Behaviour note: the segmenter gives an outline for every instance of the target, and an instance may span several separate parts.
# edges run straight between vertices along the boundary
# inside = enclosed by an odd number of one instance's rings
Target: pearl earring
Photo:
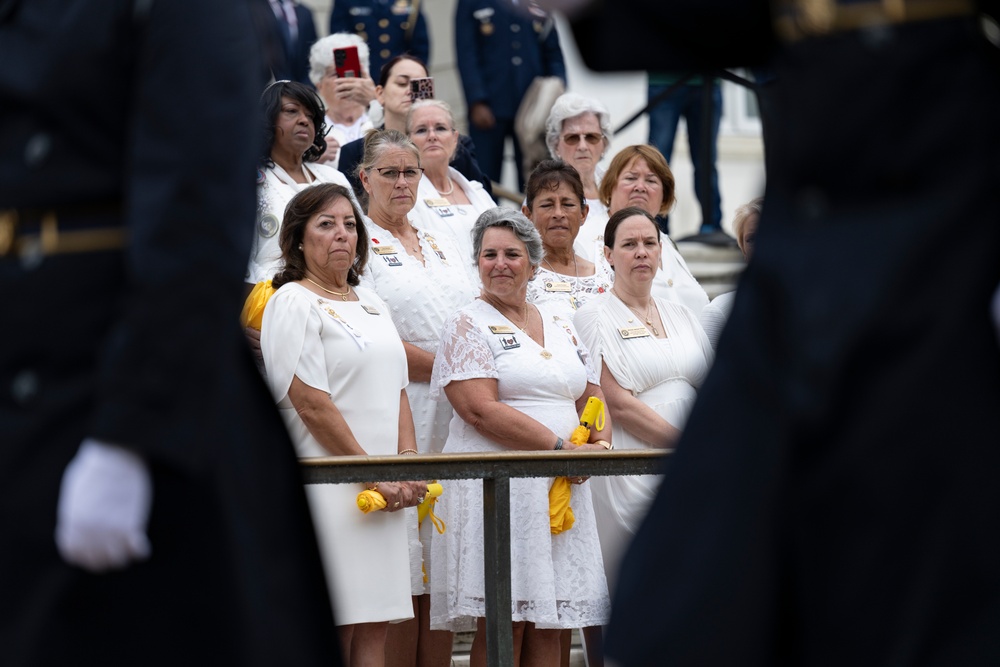
[[[298,246],[298,250],[302,251],[303,249],[303,245],[301,242]]]

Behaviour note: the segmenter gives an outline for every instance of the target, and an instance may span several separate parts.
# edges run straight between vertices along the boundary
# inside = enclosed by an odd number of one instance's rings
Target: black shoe
[[[705,232],[686,237],[682,239],[678,239],[679,242],[693,242],[720,247],[730,247],[737,248],[738,244],[736,239],[720,229],[715,231]]]

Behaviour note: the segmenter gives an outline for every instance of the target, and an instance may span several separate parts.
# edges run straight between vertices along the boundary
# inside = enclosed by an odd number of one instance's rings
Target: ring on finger
[[[393,507],[394,509],[399,507],[400,506],[400,502],[398,501],[394,503]]]
[[[424,502],[425,498],[425,496],[418,496],[417,499],[417,503],[420,504]]]

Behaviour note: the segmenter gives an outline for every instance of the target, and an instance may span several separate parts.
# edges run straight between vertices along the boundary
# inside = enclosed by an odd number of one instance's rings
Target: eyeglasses
[[[419,181],[424,171],[421,167],[408,167],[402,170],[395,167],[387,167],[385,168],[373,168],[379,175],[390,182],[395,183],[401,175],[407,183],[411,183]]]
[[[604,139],[604,135],[599,133],[578,133],[574,134],[566,134],[561,137],[566,144],[570,146],[576,146],[582,139],[591,145],[596,145]]]
[[[414,136],[422,137],[433,133],[439,135],[447,135],[453,133],[455,130],[442,125],[439,125],[434,127],[419,127],[412,132]]]

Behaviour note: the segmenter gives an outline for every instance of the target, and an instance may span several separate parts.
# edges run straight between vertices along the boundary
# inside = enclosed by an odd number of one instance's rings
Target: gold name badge
[[[396,254],[397,252],[393,245],[388,245],[386,246],[373,246],[373,250],[377,255],[381,255]]]
[[[450,205],[450,201],[445,198],[442,197],[438,198],[426,198],[424,201],[427,206],[432,208],[439,207],[446,207]]]
[[[380,313],[375,307],[367,305],[362,304],[362,307],[368,314],[373,315],[379,315]]]
[[[514,333],[512,328],[508,326],[504,325],[498,325],[496,326],[489,326],[490,331],[495,334],[512,334]]]
[[[572,292],[572,286],[569,282],[557,281],[546,281],[544,284],[544,288],[546,292]]]
[[[651,335],[649,331],[644,327],[633,327],[631,328],[623,328],[619,329],[620,336],[624,339],[647,337]]]

